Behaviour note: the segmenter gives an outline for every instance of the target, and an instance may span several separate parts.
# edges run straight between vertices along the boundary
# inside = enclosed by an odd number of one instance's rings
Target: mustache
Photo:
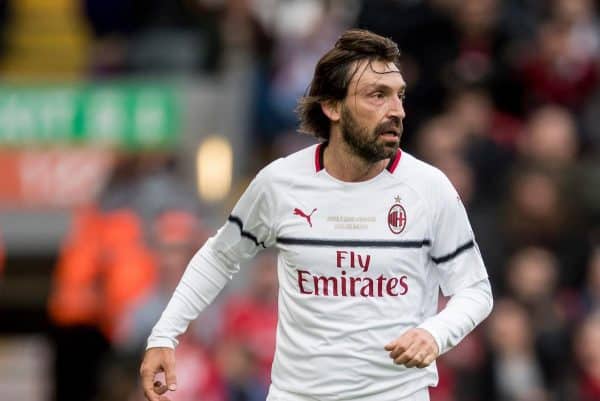
[[[375,132],[380,133],[388,131],[396,131],[399,135],[403,130],[403,126],[402,122],[399,118],[393,117],[387,121],[382,123],[377,126]]]

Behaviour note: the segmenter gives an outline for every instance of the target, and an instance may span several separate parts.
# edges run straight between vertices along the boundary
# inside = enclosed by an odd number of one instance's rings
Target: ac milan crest
[[[406,212],[404,208],[400,203],[400,198],[398,195],[395,199],[396,203],[391,207],[388,213],[388,226],[393,234],[399,234],[403,232],[405,228],[406,224],[407,217]]]

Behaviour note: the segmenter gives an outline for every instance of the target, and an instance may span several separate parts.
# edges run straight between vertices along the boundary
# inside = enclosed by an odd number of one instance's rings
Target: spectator
[[[442,112],[446,92],[445,81],[449,64],[456,58],[458,38],[452,16],[458,2],[453,0],[415,1],[364,0],[356,22],[358,27],[368,29],[391,38],[398,43],[402,51],[402,62],[403,74],[408,85],[405,106],[408,117],[404,122],[405,126],[403,137],[404,146],[412,147],[419,137],[413,133],[432,116]]]
[[[564,108],[557,106],[544,106],[534,111],[527,119],[526,134],[521,137],[519,143],[519,153],[528,160],[560,171],[573,165],[576,161],[579,145],[579,139],[575,122],[572,115]]]
[[[567,326],[568,316],[564,305],[561,301],[558,284],[558,274],[559,270],[558,261],[551,252],[542,248],[534,247],[526,247],[514,254],[508,264],[507,278],[509,292],[526,310],[534,338],[537,356],[542,365],[546,387],[558,391],[558,386],[563,378],[563,367],[569,363],[569,356],[566,351],[569,347]]]
[[[587,278],[585,282],[585,286],[582,291],[583,295],[583,310],[588,314],[592,314],[600,312],[600,246],[597,244],[591,253],[587,269]]]
[[[446,157],[460,157],[464,154],[464,150],[468,139],[465,134],[450,116],[445,115],[433,118],[423,125],[417,135],[417,152],[422,159],[437,166]]]
[[[158,278],[152,288],[136,300],[128,310],[120,315],[120,324],[114,339],[115,353],[109,363],[111,367],[103,380],[107,383],[120,381],[122,387],[127,387],[124,383],[129,382],[128,389],[123,391],[124,395],[133,394],[133,400],[141,400],[141,391],[137,387],[137,378],[135,366],[145,347],[145,339],[167,303],[185,268],[186,264],[206,238],[206,233],[197,216],[185,210],[169,209],[163,211],[156,217],[152,226],[149,243],[156,258]],[[218,401],[224,398],[224,390],[213,355],[208,346],[190,332],[180,338],[180,345],[177,352],[178,362],[178,392],[172,397],[172,401],[190,401],[195,400]],[[124,399],[117,394],[107,391],[103,399]],[[105,389],[113,389],[108,385]]]
[[[580,285],[583,280],[588,251],[587,239],[584,235],[585,231],[576,217],[576,203],[572,204],[562,189],[560,179],[542,169],[530,167],[524,167],[515,172],[509,183],[509,192],[501,219],[497,226],[502,231],[501,236],[503,244],[499,242],[495,245],[502,248],[505,253],[511,254],[524,247],[530,245],[542,246],[547,249],[553,249],[560,263],[559,282],[561,286],[576,287]]]
[[[597,346],[600,344],[600,315],[594,313],[584,320],[575,337],[574,346],[577,364],[578,372],[576,379],[576,399],[583,401],[595,401],[600,399],[600,347]]]
[[[553,0],[551,6],[551,14],[558,20],[570,28],[570,36],[569,40],[575,54],[579,54],[583,58],[597,58],[600,54],[600,27],[597,16],[596,5],[593,0]]]
[[[493,356],[491,360],[491,378],[492,382],[491,393],[486,399],[509,401],[550,401],[549,395],[545,388],[540,363],[536,357],[534,345],[534,335],[526,311],[515,302],[509,299],[503,299],[496,302],[495,309],[488,323],[489,337]]]
[[[256,376],[262,388],[262,397],[266,396],[270,378],[271,365],[275,349],[275,339],[277,323],[277,294],[278,288],[277,283],[276,256],[270,253],[264,253],[258,257],[254,263],[249,287],[243,294],[231,297],[224,307],[224,318],[220,338],[226,339],[228,347],[233,346],[238,349],[243,349],[248,356],[249,360],[256,364]]]
[[[473,142],[477,143],[484,139],[490,142],[495,147],[512,151],[515,147],[517,140],[522,134],[522,124],[520,120],[508,114],[497,109],[489,91],[485,87],[471,86],[464,87],[455,89],[451,94],[447,112],[456,122],[461,130],[470,136]]]
[[[437,360],[440,378],[440,382],[437,387],[430,389],[431,401],[460,401],[467,400],[472,401],[485,400],[482,396],[486,382],[485,369],[489,356],[485,346],[485,339],[483,335],[483,331],[485,327],[485,322],[483,327],[478,327],[464,339],[461,343]],[[443,305],[447,302],[447,298],[442,298],[440,303]]]
[[[100,362],[109,350],[109,342],[114,330],[115,316],[119,316],[130,302],[146,290],[154,280],[154,262],[143,240],[140,218],[129,210],[118,209],[105,214],[91,207],[80,211],[63,246],[54,275],[54,284],[49,303],[49,314],[56,327],[55,337],[56,345],[56,401],[89,400],[98,392],[96,378],[99,374]],[[88,368],[84,371],[80,370],[82,365]]]
[[[246,347],[241,342],[231,339],[224,338],[215,345],[215,354],[218,371],[224,382],[225,396],[223,399],[229,401],[260,401],[265,400],[267,390],[261,377],[257,372],[258,366],[256,356]]]
[[[259,108],[255,133],[258,137],[261,148],[266,148],[266,162],[279,157],[283,149],[289,149],[289,143],[297,141],[296,129],[297,117],[294,111],[298,98],[304,94],[310,82],[314,66],[323,53],[328,49],[347,26],[352,15],[348,2],[332,1],[277,1],[277,7],[272,20],[271,29],[273,40],[273,47],[269,66],[260,72],[264,75],[265,86],[257,89],[259,97]]]
[[[217,17],[221,10],[209,1],[197,1],[191,2],[180,0],[171,1],[157,0],[144,1],[134,0],[117,1],[113,0],[81,0],[83,10],[97,39],[92,50],[91,71],[97,75],[109,75],[128,72],[181,73],[200,71],[213,71],[219,64],[221,53]],[[167,44],[175,41],[179,44],[175,48]]]
[[[153,287],[149,289],[132,304],[125,313],[121,314],[117,332],[114,337],[115,344],[121,350],[140,353],[145,347],[145,341],[153,326],[160,316],[180,278],[187,263],[206,238],[205,230],[195,215],[184,210],[170,209],[162,211],[156,218],[152,226],[149,244],[155,258],[157,267],[157,278]]]
[[[525,101],[528,108],[532,108],[547,103],[552,103],[561,105],[578,114],[585,103],[594,92],[598,82],[597,65],[596,59],[587,54],[581,54],[570,39],[571,28],[555,18],[543,22],[538,28],[535,46],[539,50],[529,52],[520,66],[520,71],[526,91]]]
[[[490,94],[484,87],[475,86],[471,87],[467,86],[453,91],[448,104],[447,114],[455,123],[465,139],[463,154],[470,162],[474,169],[480,200],[490,202],[498,198],[500,188],[497,184],[505,181],[505,175],[513,158],[512,154],[516,140],[521,136],[522,128],[521,122],[517,119],[496,109]],[[494,176],[494,180],[489,179]]]
[[[158,212],[168,206],[194,210],[197,202],[181,184],[174,174],[174,160],[169,154],[124,155],[117,163],[112,176],[96,204],[86,206],[75,211],[71,227],[60,251],[48,304],[49,315],[54,325],[55,352],[56,396],[57,401],[88,401],[98,390],[97,378],[103,358],[107,356],[121,317],[141,295],[154,285],[156,274],[156,262],[146,241],[149,223]],[[81,365],[89,366],[89,371],[81,371]]]

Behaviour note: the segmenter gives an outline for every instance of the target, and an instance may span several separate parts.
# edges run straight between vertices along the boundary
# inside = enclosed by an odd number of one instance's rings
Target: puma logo
[[[302,217],[306,219],[312,229],[312,225],[311,218],[312,214],[318,209],[314,208],[310,214],[306,214],[301,210],[297,208],[295,208],[293,212],[294,215],[297,215]]]

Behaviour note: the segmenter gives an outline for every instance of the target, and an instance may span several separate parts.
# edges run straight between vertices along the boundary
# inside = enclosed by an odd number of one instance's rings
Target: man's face
[[[392,157],[398,149],[402,132],[402,121],[405,116],[403,105],[403,98],[406,85],[398,69],[394,64],[381,61],[365,62],[359,64],[358,69],[349,86],[348,94],[341,105],[340,122],[340,129],[344,140],[356,155],[369,162],[375,162]]]

